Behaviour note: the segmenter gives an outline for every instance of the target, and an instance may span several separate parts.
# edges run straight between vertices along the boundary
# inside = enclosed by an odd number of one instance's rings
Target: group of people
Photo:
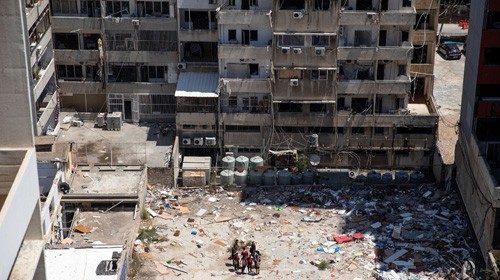
[[[241,270],[241,274],[245,273],[246,269],[250,275],[252,273],[255,268],[255,274],[260,274],[260,268],[261,256],[260,252],[256,250],[256,245],[253,241],[249,243],[241,242],[236,238],[231,249],[231,254],[230,259],[232,260],[235,273]]]

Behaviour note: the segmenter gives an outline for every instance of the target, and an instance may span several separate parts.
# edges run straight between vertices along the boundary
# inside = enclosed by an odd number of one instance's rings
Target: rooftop
[[[129,170],[122,168],[100,170],[104,168],[93,167],[95,168],[83,167],[79,167],[68,182],[71,188],[69,194],[137,194],[139,188],[140,188],[143,171],[142,167],[138,167],[134,170]]]

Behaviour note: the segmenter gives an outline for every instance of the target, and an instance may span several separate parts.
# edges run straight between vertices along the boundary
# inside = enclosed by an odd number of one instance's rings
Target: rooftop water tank
[[[273,170],[269,170],[263,174],[263,184],[266,186],[274,186],[276,183],[276,172]]]
[[[381,182],[381,173],[377,171],[371,170],[373,171],[368,172],[367,177],[367,183],[376,184],[382,183]]]
[[[408,172],[404,171],[397,171],[395,174],[395,183],[408,183],[410,179]]]
[[[264,161],[262,157],[258,156],[255,156],[250,159],[249,168],[251,170],[255,170],[256,168],[264,165]]]
[[[235,163],[235,169],[238,171],[248,170],[249,162],[249,161],[248,157],[242,156],[240,156],[236,158]]]
[[[225,156],[222,160],[222,169],[225,170],[234,170],[235,168],[235,158],[231,156]]]
[[[242,170],[244,171],[236,171],[234,172],[235,184],[239,186],[245,186],[247,183],[248,174],[246,170]]]
[[[278,172],[278,185],[291,185],[291,183],[292,173],[289,171],[285,169]]]
[[[410,176],[410,182],[413,183],[422,183],[424,180],[425,176],[422,172],[418,171],[414,171]]]
[[[262,186],[263,176],[262,172],[254,170],[250,170],[249,173],[249,185],[256,186]]]
[[[391,172],[386,172],[382,174],[382,183],[385,184],[391,184],[393,180],[393,176]]]
[[[220,181],[222,186],[229,186],[234,185],[234,172],[231,170],[223,170],[220,174]]]

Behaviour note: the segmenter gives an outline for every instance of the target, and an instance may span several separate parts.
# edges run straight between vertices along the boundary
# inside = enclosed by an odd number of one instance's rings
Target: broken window
[[[170,10],[169,3],[165,1],[137,1],[137,15],[140,17],[169,17],[170,15]]]
[[[421,63],[419,64],[425,63],[423,64],[428,63],[428,46],[426,45],[416,45],[414,48],[413,52],[412,63]]]
[[[372,44],[372,38],[371,31],[365,30],[355,30],[354,46],[371,46]]]
[[[365,128],[363,127],[352,127],[351,129],[351,133],[354,134],[364,134],[365,132]]]
[[[500,65],[500,48],[498,47],[488,47],[487,49],[486,47],[484,51],[485,65]]]
[[[81,0],[81,14],[86,15],[89,17],[100,17],[101,15],[101,8],[100,1],[94,0]]]
[[[139,50],[144,51],[177,51],[178,46],[177,41],[177,31],[160,31],[144,30],[140,30],[139,33]]]
[[[371,103],[368,98],[352,98],[351,103],[351,108],[354,113],[358,113],[362,114],[371,113]]]
[[[131,34],[129,33],[108,33],[106,34],[107,48],[109,50],[118,51],[131,50],[135,50],[135,44]]]
[[[372,4],[372,0],[357,0],[356,3],[356,10],[372,10],[373,8]]]
[[[327,104],[319,103],[313,103],[308,106],[310,106],[309,111],[312,113],[327,113]]]
[[[78,50],[79,48],[78,39],[78,35],[77,34],[69,33],[54,33],[53,42],[54,40],[54,45],[55,49],[65,49]]]
[[[328,75],[327,76],[328,72],[327,70],[311,70],[311,80],[326,80]]]
[[[337,100],[337,110],[345,110],[346,106],[345,105],[345,97],[338,97]]]
[[[81,80],[83,77],[82,66],[80,65],[57,65],[57,71],[58,79],[71,80]]]
[[[106,1],[106,16],[117,17],[122,17],[122,15],[127,15],[130,13],[129,2],[127,1]]]
[[[249,64],[249,69],[251,77],[252,76],[259,76],[259,65],[257,64]]]
[[[302,35],[280,35],[278,38],[278,45],[281,46],[304,46],[304,36]]]
[[[278,106],[278,112],[302,112],[302,104],[292,103],[279,103]]]
[[[141,81],[144,82],[164,82],[165,78],[165,74],[166,68],[165,66],[141,66]]]
[[[51,2],[51,9],[54,15],[55,14],[78,14],[78,8],[77,1],[75,0],[54,0],[52,1]]]
[[[329,10],[330,6],[330,0],[314,0],[314,9],[317,10]]]
[[[312,38],[312,46],[319,47],[327,47],[331,44],[329,44],[330,38],[329,36],[313,35]]]
[[[83,43],[84,49],[89,50],[97,50],[98,48],[98,41],[100,37],[100,34],[83,34]]]
[[[129,66],[123,65],[119,64],[121,65],[110,65],[108,72],[108,81],[113,82],[137,82],[137,70],[135,66]]]
[[[305,0],[280,0],[280,10],[304,10],[305,8]]]
[[[228,38],[229,42],[236,42],[237,40],[236,34],[236,30],[232,29],[231,29],[229,30],[228,31]]]
[[[431,29],[430,21],[431,17],[428,13],[417,13],[417,20],[415,26],[414,24],[414,29],[417,30],[422,30]]]
[[[99,71],[99,67],[96,65],[86,65],[85,68],[85,76],[86,80],[95,81],[99,81],[101,80],[99,75],[100,75]]]
[[[187,42],[183,44],[183,56],[182,61],[187,62],[214,62],[214,63],[218,61],[218,48],[216,42]]]

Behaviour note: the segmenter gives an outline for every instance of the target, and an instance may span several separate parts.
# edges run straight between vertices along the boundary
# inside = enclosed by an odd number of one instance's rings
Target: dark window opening
[[[71,80],[81,80],[83,77],[83,73],[82,66],[80,65],[58,65],[56,66],[58,79]]]
[[[242,126],[232,125],[229,125],[225,126],[225,131],[228,132],[260,132],[260,126]]]
[[[327,104],[315,103],[311,104],[310,105],[310,112],[313,113],[327,113]]]
[[[408,42],[409,40],[409,31],[401,31],[402,42]]]
[[[101,8],[100,1],[90,0],[82,0],[81,3],[81,14],[86,15],[89,17],[100,17],[101,15]]]
[[[411,91],[411,95],[412,99],[410,101],[414,103],[420,103],[425,102],[425,78],[423,77],[417,77],[412,80],[410,89]]]
[[[411,7],[412,3],[412,0],[403,0],[402,6],[405,7]]]
[[[135,66],[112,65],[110,68],[111,71],[108,74],[108,80],[111,82],[137,82],[137,70]]]
[[[476,135],[479,141],[500,141],[500,129],[498,129],[498,125],[500,122],[500,117],[496,117],[498,118],[478,118],[476,122]]]
[[[365,132],[365,128],[363,127],[352,127],[351,129],[351,133],[354,134],[364,134]]]
[[[334,128],[332,127],[309,127],[308,129],[308,133],[334,133]]]
[[[364,114],[371,113],[371,104],[368,99],[369,98],[352,98],[351,104],[351,108],[353,112],[358,113]]]
[[[217,43],[211,42],[185,42],[183,45],[183,62],[218,62],[218,50]]]
[[[280,11],[281,10],[301,10],[305,9],[305,0],[287,0],[285,1],[281,1]]]
[[[381,3],[381,10],[384,11],[388,10],[388,8],[389,0],[382,0]]]
[[[327,70],[311,70],[311,80],[326,80],[328,75],[326,74],[328,74]]]
[[[206,11],[186,11],[186,13],[190,13],[190,15],[185,19],[189,21],[189,19],[191,20],[192,24],[192,29],[195,30],[206,30],[210,29],[209,13]]]
[[[490,11],[489,13],[488,11],[487,22],[487,28],[492,29],[500,29],[500,12],[494,11]]]
[[[477,88],[477,96],[480,97],[495,97],[500,98],[500,92],[499,87],[498,85],[490,84],[486,85],[478,85]]]
[[[95,81],[99,81],[101,80],[99,75],[100,75],[99,71],[99,67],[96,65],[86,65],[85,67],[86,71],[85,72],[85,76],[86,80]]]
[[[383,127],[375,127],[374,130],[374,134],[381,135],[383,135],[385,130]]]
[[[434,134],[434,128],[430,127],[397,127],[396,130],[396,134]]]
[[[336,130],[337,128],[337,133],[340,134],[344,134],[345,129],[343,128],[345,127],[337,127]]]
[[[287,133],[306,133],[306,128],[304,127],[300,127],[284,126],[280,126],[282,127],[277,127],[277,131],[278,133],[282,132]]]
[[[279,103],[278,106],[278,112],[302,112],[302,104],[292,103]]]
[[[100,37],[100,35],[98,34],[83,34],[83,41],[84,49],[89,50],[97,50],[98,48],[98,41]]]
[[[330,0],[315,0],[314,3],[314,9],[317,10],[329,10],[330,8]]]
[[[319,47],[328,47],[329,45],[330,38],[329,36],[313,35],[312,38],[312,46]]]
[[[356,3],[356,10],[373,10],[372,1],[373,0],[357,0]]]
[[[78,36],[75,32],[75,34],[69,33],[54,33],[53,35],[54,45],[55,49],[64,49],[77,50],[79,49]]]
[[[259,74],[259,65],[257,64],[249,64],[249,69],[251,77],[252,76],[258,76]]]
[[[484,52],[485,64],[486,65],[500,65],[500,48],[493,48],[489,47],[491,48],[485,48]]]
[[[258,31],[256,30],[251,30],[250,33],[250,41],[258,41]]]
[[[423,64],[428,63],[428,45],[416,45],[414,48],[413,52],[412,63],[418,63]]]
[[[415,26],[414,24],[414,29],[417,30],[427,29],[431,29],[430,21],[431,17],[428,13],[417,13],[417,20]]]
[[[387,44],[387,30],[380,30],[379,35],[379,46],[386,46]]]
[[[236,30],[232,29],[230,30],[228,30],[228,40],[231,41],[237,41],[236,32]]]
[[[346,108],[345,103],[345,97],[339,97],[337,100],[337,110],[344,110]]]

